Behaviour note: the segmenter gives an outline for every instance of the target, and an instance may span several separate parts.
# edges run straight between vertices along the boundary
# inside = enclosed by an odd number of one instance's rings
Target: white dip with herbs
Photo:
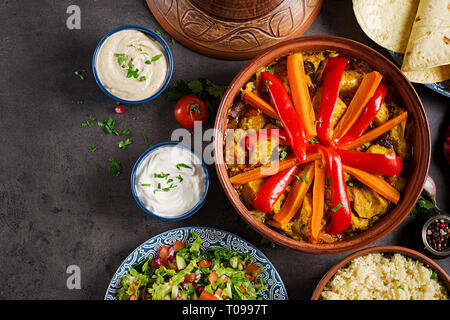
[[[168,71],[168,63],[162,46],[155,40],[137,30],[130,29],[126,30],[122,30],[113,34],[106,39],[99,50],[96,63],[97,74],[102,84],[108,91],[119,98],[132,101],[142,100],[148,98],[156,93],[164,84]]]
[[[200,160],[188,149],[175,145],[169,145],[158,148],[151,152],[141,161],[136,170],[135,188],[137,196],[145,207],[153,213],[159,216],[169,218],[174,218],[184,214],[196,206],[200,200],[206,184],[206,177]]]

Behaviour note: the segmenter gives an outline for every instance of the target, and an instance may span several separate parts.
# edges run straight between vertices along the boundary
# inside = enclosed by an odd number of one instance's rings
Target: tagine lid
[[[149,8],[158,22],[174,39],[190,49],[202,54],[212,57],[233,60],[240,60],[251,59],[259,53],[281,41],[298,37],[303,34],[312,23],[322,7],[323,0],[249,0],[245,1],[239,0],[146,0]]]

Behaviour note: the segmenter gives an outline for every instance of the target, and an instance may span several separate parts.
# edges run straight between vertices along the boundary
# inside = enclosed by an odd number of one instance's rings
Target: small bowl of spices
[[[450,216],[444,214],[440,214],[430,217],[425,223],[422,230],[422,239],[424,243],[426,249],[434,255],[442,257],[450,255],[450,239],[449,234]]]

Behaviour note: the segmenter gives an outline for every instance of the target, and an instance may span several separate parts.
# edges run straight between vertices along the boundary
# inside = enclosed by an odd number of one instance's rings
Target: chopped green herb
[[[307,176],[305,172],[306,171],[302,171],[301,173],[303,176],[306,183],[308,184],[309,182],[307,178]]]
[[[109,169],[111,175],[115,176],[119,176],[122,172],[122,165],[120,162],[113,158],[112,157],[109,161],[111,162],[110,171]]]
[[[94,144],[92,144],[89,149],[90,151],[95,152],[97,149]]]
[[[141,76],[139,79],[140,82],[141,80],[141,82],[146,80],[146,77],[145,76]]]
[[[126,77],[129,78],[133,77],[134,78],[138,78],[139,70],[139,69],[135,68],[137,69],[133,70],[134,66],[132,63],[132,61],[131,59],[128,63],[128,66],[127,73]]]
[[[433,271],[433,272],[430,278],[432,280],[437,279],[437,277],[438,275],[436,271]]]
[[[280,160],[284,160],[287,155],[287,153],[285,149],[287,148],[285,147],[283,147],[282,151],[280,153],[279,158]]]
[[[86,71],[85,69],[82,69],[74,71],[74,74],[83,80],[84,80]]]
[[[179,175],[175,178],[179,179],[180,184],[183,180],[184,180],[181,175]]]
[[[147,184],[141,183],[141,186],[148,187],[152,186],[150,185],[152,184]]]
[[[79,100],[76,102],[78,105],[83,104],[83,100]]]
[[[322,121],[315,120],[314,123],[314,125],[317,125],[318,123],[322,123]]]
[[[303,182],[303,180],[300,176],[296,175],[294,175],[295,179],[296,177],[298,181]]]
[[[152,143],[148,141],[150,140],[148,138],[144,133],[143,137],[144,135],[144,139],[146,143],[147,148],[148,148],[152,147]]]
[[[93,115],[91,114],[89,114],[89,117],[91,121],[95,121],[95,119]]]
[[[176,166],[178,170],[181,170],[181,168],[186,168],[191,169],[193,168],[183,163],[178,163]]]
[[[172,36],[171,39],[170,39],[172,44],[175,44],[175,40]]]
[[[114,55],[117,59],[118,65],[121,66],[128,61],[128,56],[124,53],[115,53]]]
[[[160,54],[153,56],[150,60],[146,60],[145,63],[146,64],[151,64],[151,63],[156,61],[160,59],[163,55],[161,54]]]
[[[125,150],[127,146],[133,143],[132,139],[128,138],[129,139],[123,140],[118,142],[119,148]]]
[[[332,212],[335,212],[340,209],[343,205],[343,204],[341,201],[336,207],[332,209]]]
[[[316,144],[319,143],[319,140],[314,138],[313,138],[308,141],[312,144]]]
[[[326,182],[330,182],[333,180],[331,178],[327,177],[326,178]]]
[[[404,290],[404,288],[400,285],[396,288],[399,289]]]
[[[106,131],[110,134],[114,134],[118,136],[121,134],[115,129],[115,120],[112,118],[107,118],[109,119],[105,119],[103,123],[97,122],[98,126],[105,128]]]
[[[171,173],[167,173],[161,172],[161,174],[154,173],[154,177],[157,178],[166,179],[170,174]]]
[[[128,135],[132,132],[128,129],[126,129],[122,131],[121,134],[124,135]]]
[[[160,36],[162,36],[161,32],[158,30],[154,31]]]

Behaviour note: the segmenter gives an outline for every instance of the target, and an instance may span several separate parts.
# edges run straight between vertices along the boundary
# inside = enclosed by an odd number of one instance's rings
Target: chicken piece
[[[409,153],[410,148],[409,144],[406,139],[405,136],[406,120],[403,121],[403,122],[391,129],[390,134],[389,136],[391,140],[394,147],[395,152],[404,160],[409,158],[410,152]]]
[[[366,152],[378,154],[390,155],[394,156],[396,155],[394,150],[385,147],[378,144],[373,144],[368,148]]]
[[[351,99],[354,95],[360,84],[363,78],[364,74],[361,73],[355,70],[347,70],[343,72],[342,78],[340,84],[340,91],[339,91],[341,96],[346,99]]]
[[[395,188],[396,190],[400,192],[400,193],[404,191],[405,188],[407,183],[407,179],[404,177],[398,174],[399,175],[389,176],[385,176],[385,180]]]
[[[228,168],[234,172],[238,172],[245,167],[245,162],[246,158],[244,146],[244,140],[246,134],[244,130],[240,129],[234,130],[227,130],[224,142],[225,146],[224,149],[225,157],[225,161]]]
[[[241,195],[243,200],[245,204],[250,205],[256,196],[258,192],[261,188],[265,181],[264,179],[256,179],[258,180],[251,181],[243,185]]]
[[[352,213],[351,214],[351,229],[356,231],[357,230],[365,230],[368,228],[369,224],[369,220],[364,218],[361,218]]]
[[[375,216],[383,214],[387,212],[388,205],[388,201],[377,194],[376,192],[369,188],[364,186],[363,188],[352,188],[353,196],[353,207],[359,217],[369,219]]]
[[[264,114],[253,108],[250,108],[248,111],[253,113],[255,114],[248,115],[247,111],[244,117],[240,120],[240,126],[238,126],[244,130],[254,129],[252,130],[259,130],[263,128],[267,122],[267,118]]]
[[[258,139],[254,147],[249,149],[249,164],[251,165],[266,164],[277,159],[278,154],[274,152],[277,147],[278,149],[278,144],[269,139],[265,140],[266,139]]]
[[[389,111],[385,103],[386,102],[383,102],[380,109],[377,113],[373,121],[377,126],[378,126],[384,123],[389,120]]]
[[[334,112],[331,124],[334,127],[340,119],[346,110],[347,109],[347,105],[339,98],[338,97]],[[317,89],[317,90],[312,101],[313,107],[315,112],[318,113],[320,108],[322,96],[322,92],[323,88],[321,87]]]

